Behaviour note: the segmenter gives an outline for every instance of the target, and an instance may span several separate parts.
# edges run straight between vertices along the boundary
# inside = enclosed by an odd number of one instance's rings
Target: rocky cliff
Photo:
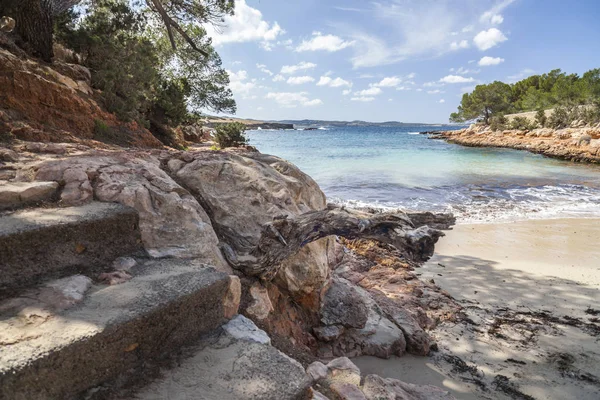
[[[431,137],[444,139],[450,142],[466,146],[479,147],[500,147],[524,150],[545,155],[545,156],[579,162],[600,163],[600,125],[592,127],[578,127],[555,130],[548,128],[540,128],[529,131],[523,130],[515,130],[493,131],[488,127],[481,125],[472,125],[468,128],[454,131],[433,132]]]

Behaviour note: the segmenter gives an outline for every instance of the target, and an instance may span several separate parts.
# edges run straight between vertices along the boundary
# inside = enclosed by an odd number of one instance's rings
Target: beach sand
[[[600,219],[555,219],[492,224],[458,225],[437,243],[435,256],[418,272],[421,279],[432,280],[463,304],[465,316],[459,323],[444,322],[431,333],[441,350],[428,357],[405,357],[386,360],[363,357],[354,360],[364,373],[371,373],[421,384],[433,384],[447,388],[458,398],[471,399],[600,399],[600,314],[596,314],[600,307]]]

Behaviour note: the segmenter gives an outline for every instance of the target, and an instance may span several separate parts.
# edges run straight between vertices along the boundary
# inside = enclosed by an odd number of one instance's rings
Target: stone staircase
[[[0,399],[20,400],[75,399],[300,399],[307,395],[311,384],[302,366],[271,346],[269,338],[250,321],[240,316],[226,323],[237,314],[240,298],[240,280],[193,259],[150,259],[143,250],[136,211],[118,204],[94,202],[81,207],[24,209],[0,215]],[[108,285],[101,277],[112,274],[120,278]],[[177,359],[178,368],[169,369]]]

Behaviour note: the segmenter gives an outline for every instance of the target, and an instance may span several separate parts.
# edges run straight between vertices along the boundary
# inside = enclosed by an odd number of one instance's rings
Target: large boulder
[[[210,219],[202,207],[190,193],[161,170],[159,160],[151,156],[120,154],[78,157],[54,161],[47,161],[38,166],[35,178],[41,181],[54,181],[60,183],[62,187],[60,198],[63,205],[80,205],[95,199],[106,202],[116,202],[134,208],[138,211],[141,235],[144,246],[152,257],[196,257],[209,264],[229,270],[218,248],[218,239],[212,227]]]
[[[263,225],[272,222],[275,217],[286,216],[295,216],[311,211],[324,209],[326,205],[326,198],[314,180],[290,163],[277,157],[250,151],[226,152],[212,152],[202,151],[194,153],[182,153],[180,159],[187,164],[172,171],[178,182],[190,190],[200,201],[204,208],[210,216],[217,234],[227,243],[239,243],[238,248],[250,247],[258,242]],[[333,258],[334,238],[325,238],[305,246],[300,252],[284,261],[277,277],[278,284],[294,294],[302,295],[317,292],[328,279],[330,258]]]

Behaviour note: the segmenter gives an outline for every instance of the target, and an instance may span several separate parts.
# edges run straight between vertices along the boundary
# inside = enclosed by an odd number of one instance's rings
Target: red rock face
[[[118,121],[114,115],[104,111],[88,94],[92,92],[88,82],[81,80],[77,81],[50,68],[29,60],[22,59],[5,50],[0,50],[0,111],[3,111],[3,121],[10,126],[2,130],[10,129],[10,133],[18,139],[27,141],[48,142],[86,142],[98,138],[94,136],[95,121],[101,121],[122,136],[123,144],[141,147],[162,147],[161,143],[147,130],[138,126],[137,123],[125,123]],[[63,64],[61,70],[65,70]]]

